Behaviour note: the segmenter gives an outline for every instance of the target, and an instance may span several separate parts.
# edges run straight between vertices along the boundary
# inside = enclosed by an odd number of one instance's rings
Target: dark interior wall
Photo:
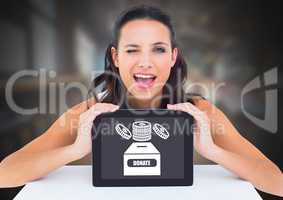
[[[12,75],[24,69],[35,70],[43,69],[56,71],[56,78],[49,78],[45,87],[48,87],[48,82],[56,82],[56,91],[58,91],[60,82],[69,83],[76,81],[88,86],[90,79],[88,71],[93,70],[103,70],[104,50],[111,39],[111,30],[114,20],[121,11],[134,5],[145,4],[159,6],[171,15],[176,29],[178,44],[189,65],[189,79],[193,82],[200,82],[208,85],[213,82],[224,82],[225,86],[217,94],[216,103],[229,117],[243,136],[254,144],[283,170],[283,138],[280,120],[282,111],[280,90],[283,86],[280,81],[283,49],[282,40],[282,15],[280,10],[279,1],[235,1],[231,0],[203,1],[182,0],[174,1],[165,0],[151,1],[127,0],[118,1],[66,0],[49,0],[45,1],[27,0],[22,1],[10,0],[5,0],[0,2],[0,105],[1,109],[0,118],[0,160],[44,132],[64,109],[58,109],[53,113],[48,112],[31,115],[23,115],[15,113],[9,106],[5,97],[6,83]],[[277,133],[271,133],[253,124],[242,112],[240,99],[241,91],[248,81],[277,66],[279,80],[277,87],[279,92],[278,109],[279,116]],[[44,89],[39,86],[38,78],[28,77],[18,81],[13,93],[15,101],[20,105],[26,108],[31,108],[38,105],[39,93]],[[263,88],[248,94],[245,106],[249,112],[258,117],[263,119],[265,101]],[[83,98],[75,88],[68,92],[67,102],[69,106],[79,103]],[[58,95],[52,104],[60,107],[61,103]],[[10,190],[0,191],[0,197],[7,194],[14,195]],[[266,199],[276,199],[272,196],[260,193]],[[47,93],[47,105],[51,104],[49,98],[53,93]],[[192,88],[200,92],[198,88]]]

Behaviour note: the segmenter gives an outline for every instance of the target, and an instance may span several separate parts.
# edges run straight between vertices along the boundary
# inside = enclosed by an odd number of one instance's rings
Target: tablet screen
[[[120,118],[108,117],[102,118],[95,132],[100,133],[101,147],[100,155],[101,159],[100,166],[102,180],[139,179],[184,179],[184,138],[185,130],[188,130],[189,120],[182,117],[164,117],[155,117],[138,118],[118,117]]]

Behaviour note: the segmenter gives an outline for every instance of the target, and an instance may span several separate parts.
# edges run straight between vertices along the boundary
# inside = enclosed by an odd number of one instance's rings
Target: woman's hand
[[[214,147],[216,146],[213,140],[211,133],[210,124],[210,120],[206,114],[206,113],[200,110],[195,106],[188,102],[184,103],[181,103],[172,105],[170,104],[167,105],[167,108],[173,110],[186,112],[193,116],[195,120],[194,129],[194,146],[197,152],[203,156],[209,159],[209,154]]]
[[[233,125],[224,113],[214,105],[210,102],[207,100],[202,99],[198,98],[194,98],[196,99],[193,99],[195,107],[196,107],[203,112],[205,112],[208,117],[210,120],[210,126],[212,135],[215,143],[218,145],[216,141],[216,139],[221,139],[221,135],[222,136],[227,133],[228,130],[235,129]]]
[[[94,119],[99,115],[102,113],[108,112],[112,112],[118,109],[120,107],[118,106],[113,104],[105,103],[97,103],[94,105],[89,109],[85,112],[80,115],[79,120],[77,135],[77,137],[73,145],[73,149],[76,154],[81,158],[85,156],[90,153],[92,148],[91,131],[93,124]]]

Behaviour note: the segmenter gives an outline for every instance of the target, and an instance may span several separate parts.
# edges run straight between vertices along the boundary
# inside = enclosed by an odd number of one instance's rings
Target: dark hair
[[[94,79],[89,94],[93,94],[97,102],[110,102],[114,104],[120,104],[123,100],[126,90],[120,77],[118,68],[116,68],[113,62],[111,52],[111,48],[113,47],[117,49],[120,35],[121,28],[128,22],[134,20],[140,19],[144,19],[155,20],[165,25],[169,29],[171,38],[171,43],[172,49],[177,47],[176,41],[176,37],[170,17],[164,12],[158,8],[143,5],[143,6],[134,7],[130,9],[123,12],[115,23],[112,41],[109,45],[106,50],[105,59],[105,68],[104,72]],[[171,70],[170,75],[163,89],[163,97],[170,98],[170,103],[176,103],[182,101],[183,97],[184,97],[183,86],[187,76],[187,65],[179,50],[176,60],[175,64]],[[103,91],[104,95],[100,97],[97,96],[97,91],[94,91],[102,84],[101,91]],[[171,86],[168,90],[167,86]],[[113,76],[113,72],[116,76]]]

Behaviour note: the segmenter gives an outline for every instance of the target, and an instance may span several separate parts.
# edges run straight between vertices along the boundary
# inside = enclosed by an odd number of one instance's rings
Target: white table
[[[146,200],[155,199],[170,200],[174,199],[183,200],[210,200],[208,199],[217,200],[237,200],[242,199],[257,200],[262,199],[250,183],[237,178],[230,172],[218,165],[194,165],[194,186],[162,187],[92,187],[92,173],[91,166],[87,165],[81,166],[65,166],[51,173],[44,178],[27,184],[18,194],[15,198],[17,200],[39,200],[80,199],[86,200],[89,199],[101,200],[99,199],[124,200],[130,199],[133,200]]]

